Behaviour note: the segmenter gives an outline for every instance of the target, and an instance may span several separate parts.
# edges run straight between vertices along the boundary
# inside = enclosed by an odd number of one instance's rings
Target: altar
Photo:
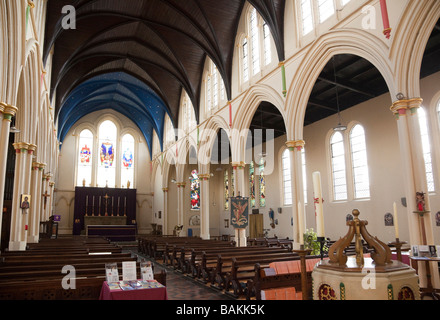
[[[75,193],[74,212],[73,235],[87,234],[87,230],[89,226],[134,226],[136,231],[137,222],[136,221],[136,189],[107,188],[89,187],[75,187]]]
[[[127,217],[121,216],[85,216],[84,219],[84,226],[86,230],[88,226],[97,225],[127,225]]]

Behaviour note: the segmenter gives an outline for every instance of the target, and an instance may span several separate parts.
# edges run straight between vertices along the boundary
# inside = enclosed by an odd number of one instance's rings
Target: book
[[[130,285],[129,281],[120,281],[119,284],[120,288],[125,291],[128,290],[134,290],[134,288]]]
[[[118,282],[110,282],[106,283],[108,284],[110,290],[120,290],[120,287]]]
[[[105,265],[106,279],[108,283],[118,282],[119,280],[119,275],[118,270],[117,263],[106,263]]]

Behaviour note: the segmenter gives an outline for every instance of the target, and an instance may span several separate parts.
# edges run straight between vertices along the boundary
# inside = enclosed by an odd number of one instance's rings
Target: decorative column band
[[[390,109],[397,118],[397,120],[400,116],[404,116],[407,114],[407,110],[410,110],[411,114],[416,114],[418,109],[421,105],[424,99],[420,98],[414,98],[412,99],[408,99],[398,100],[394,102]]]
[[[186,186],[186,182],[178,182],[176,183],[178,188],[182,187],[185,188]]]
[[[209,180],[210,176],[210,174],[208,173],[206,174],[199,174],[199,178],[206,181],[207,180]]]
[[[13,146],[16,151],[17,154],[22,153],[24,153],[28,151],[29,147],[30,144],[23,142],[19,142],[17,143],[13,143]]]
[[[286,78],[285,67],[284,62],[280,62],[279,65],[281,67],[282,77],[282,92],[284,97],[286,97],[287,90],[286,83]]]
[[[305,141],[303,140],[296,140],[294,141],[287,141],[286,144],[287,148],[291,151],[294,151],[296,149],[297,151],[301,151],[304,147],[305,145]]]
[[[17,107],[13,106],[3,102],[0,102],[0,112],[4,114],[4,120],[9,120],[10,122],[12,118],[16,113],[18,109]]]
[[[169,189],[167,188],[162,188],[162,190],[164,193],[168,192]]]
[[[231,162],[231,167],[232,165],[233,169],[244,169],[246,165],[247,164],[243,161],[239,161],[241,162]]]

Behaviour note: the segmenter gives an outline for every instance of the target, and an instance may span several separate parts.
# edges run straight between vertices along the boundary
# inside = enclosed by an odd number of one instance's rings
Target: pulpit
[[[74,216],[73,235],[85,234],[89,225],[103,225],[107,226],[124,225],[136,226],[136,189],[103,188],[87,187],[75,187],[75,193]]]

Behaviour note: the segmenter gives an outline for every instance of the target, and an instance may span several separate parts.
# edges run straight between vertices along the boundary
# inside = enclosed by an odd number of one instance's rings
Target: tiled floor
[[[166,282],[167,280],[167,292],[169,300],[234,300],[234,299],[224,294],[220,291],[203,284],[172,269],[156,262],[152,260],[156,272],[160,272],[161,270],[165,269],[167,273]],[[149,260],[148,258],[140,254],[138,254],[136,250],[130,250],[135,254],[142,258]]]

